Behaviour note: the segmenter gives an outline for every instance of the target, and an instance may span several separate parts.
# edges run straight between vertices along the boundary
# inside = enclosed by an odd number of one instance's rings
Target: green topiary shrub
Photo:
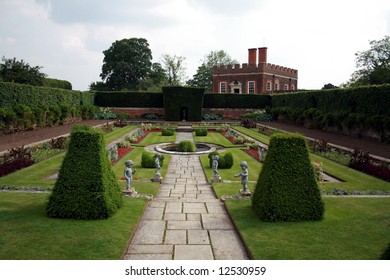
[[[196,151],[196,147],[194,143],[195,142],[193,142],[189,140],[183,140],[178,144],[177,149],[180,152],[194,152]]]
[[[155,168],[155,161],[157,154],[150,153],[150,152],[145,151],[142,153],[141,162],[141,166],[144,168]],[[164,156],[165,155],[161,155],[160,160],[160,167],[162,167],[163,166]]]
[[[226,154],[220,155],[216,150],[208,155],[210,167],[212,168],[212,157],[213,155],[217,155],[219,156],[218,165],[218,169],[230,169],[233,165],[234,162],[232,153],[230,152],[224,153]]]
[[[197,128],[199,129],[195,129],[195,135],[198,136],[207,136],[208,134],[208,130],[205,128]]]
[[[122,196],[120,188],[111,169],[108,159],[103,136],[101,132],[86,126],[75,126],[71,134],[68,151],[65,157],[60,170],[59,175],[47,205],[47,212],[50,217],[59,218],[88,219],[104,219],[114,214],[122,206]]]
[[[173,136],[174,134],[174,129],[172,128],[163,128],[162,131],[162,136]]]
[[[310,161],[306,141],[300,134],[279,133],[273,135],[271,138],[268,152],[253,195],[252,204],[253,209],[262,220],[271,222],[286,221],[297,221],[320,220],[323,218],[324,210],[324,206],[319,188],[317,184],[313,168]]]

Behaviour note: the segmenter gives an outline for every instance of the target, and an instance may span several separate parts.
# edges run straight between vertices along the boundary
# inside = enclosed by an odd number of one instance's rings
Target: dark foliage
[[[234,162],[234,160],[233,156],[231,152],[227,152],[224,154],[219,154],[219,152],[215,151],[208,155],[210,167],[212,167],[212,157],[213,155],[217,155],[219,156],[218,165],[218,169],[229,169],[233,166]]]
[[[142,152],[141,165],[144,168],[155,168],[155,159],[156,161],[157,154],[150,153],[146,151]],[[162,167],[164,162],[164,155],[160,155],[160,167]]]

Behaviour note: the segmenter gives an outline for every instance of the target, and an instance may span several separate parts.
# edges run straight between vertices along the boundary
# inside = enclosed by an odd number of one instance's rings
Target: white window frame
[[[254,94],[255,92],[255,81],[248,81],[248,88],[247,93],[250,94]]]
[[[272,91],[272,82],[271,81],[267,81],[267,86],[266,90],[269,92]]]
[[[220,82],[220,93],[227,93],[227,83],[225,82]],[[223,88],[224,86],[224,90],[223,92]]]

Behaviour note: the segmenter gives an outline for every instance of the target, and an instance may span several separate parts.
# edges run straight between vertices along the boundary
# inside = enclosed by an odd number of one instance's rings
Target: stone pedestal
[[[132,188],[123,190],[123,193],[126,195],[132,196],[136,196],[137,194],[137,190],[136,192],[135,188],[131,187]]]
[[[162,183],[163,179],[163,178],[160,173],[161,172],[157,172],[154,174],[154,178],[152,178],[152,182],[157,182]]]
[[[213,175],[212,179],[211,177],[211,182],[214,183],[222,182],[222,180],[221,176],[216,174],[217,175]]]
[[[251,196],[252,194],[250,190],[248,189],[244,191],[245,190],[241,189],[240,188],[239,195],[244,197]]]

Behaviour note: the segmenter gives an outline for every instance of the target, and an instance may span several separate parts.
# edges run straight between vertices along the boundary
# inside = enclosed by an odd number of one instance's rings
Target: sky
[[[268,47],[268,62],[298,70],[298,89],[319,89],[329,82],[337,86],[348,81],[355,70],[355,53],[370,49],[369,41],[381,39],[390,34],[390,1],[386,0],[207,0],[38,0],[0,0],[0,57],[23,59],[32,66],[42,66],[41,71],[52,78],[68,80],[76,90],[88,90],[90,82],[101,81],[100,75],[104,56],[103,51],[108,49],[114,41],[126,38],[144,38],[148,41],[153,57],[153,62],[161,62],[163,54],[184,56],[187,79],[192,78],[205,55],[216,50],[222,50],[241,63],[247,63],[249,48]]]

